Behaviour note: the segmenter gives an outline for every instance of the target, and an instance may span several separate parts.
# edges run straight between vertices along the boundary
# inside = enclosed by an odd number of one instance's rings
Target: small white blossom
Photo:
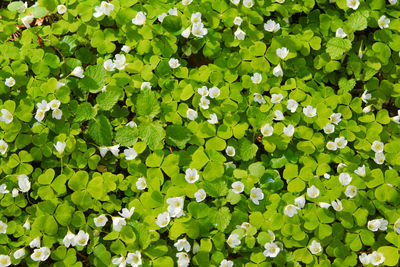
[[[62,242],[66,248],[68,248],[72,245],[73,247],[73,243],[74,241],[75,235],[69,231],[68,231],[66,235],[65,235],[63,240]]]
[[[185,174],[185,178],[188,183],[194,183],[199,180],[199,175],[196,169],[192,168],[194,169],[187,168],[189,169],[186,169]]]
[[[133,253],[128,253],[127,255],[126,262],[127,264],[131,264],[131,266],[136,267],[143,264],[142,263],[141,255],[140,251],[137,251]]]
[[[136,186],[138,190],[143,190],[147,188],[147,183],[145,178],[144,177],[140,177],[140,179],[139,177],[136,183]]]
[[[359,7],[360,3],[359,0],[347,0],[347,6],[352,9],[355,10]]]
[[[113,4],[109,3],[105,1],[102,1],[100,5],[95,7],[95,13],[92,15],[96,18],[97,18],[103,15],[109,16],[111,11],[115,9],[114,8]]]
[[[279,64],[275,67],[274,67],[273,71],[273,75],[276,77],[282,77],[283,75],[283,71],[280,64]]]
[[[298,106],[298,102],[296,100],[290,99],[287,102],[287,109],[291,111],[293,113],[297,110]]]
[[[173,198],[168,198],[166,202],[169,205],[167,209],[169,213],[170,217],[176,217],[178,218],[184,215],[183,209],[184,205],[184,197],[175,197]]]
[[[385,258],[383,254],[376,251],[373,252],[369,255],[370,261],[374,266],[377,266],[384,263],[385,262]]]
[[[34,20],[34,16],[32,15],[26,15],[28,16],[24,16],[21,20],[22,22],[26,28],[30,28],[31,27],[30,25]]]
[[[202,202],[206,197],[206,193],[204,189],[200,189],[196,192],[195,192],[194,196],[196,200],[196,202]]]
[[[296,210],[300,209],[296,206],[292,204],[288,204],[290,205],[285,206],[284,210],[284,214],[290,217],[292,217],[297,214],[298,214],[298,211]]]
[[[307,195],[311,198],[317,198],[320,194],[320,190],[316,187],[313,185],[309,188],[307,188]]]
[[[104,146],[103,146],[99,148],[101,156],[104,157],[109,150],[109,148]]]
[[[318,242],[314,240],[309,247],[310,252],[313,254],[317,254],[321,252],[322,250],[321,244]]]
[[[277,110],[274,111],[274,116],[276,117],[272,118],[277,121],[281,121],[284,120],[285,117],[284,116],[282,112],[283,111]]]
[[[360,176],[363,177],[365,177],[366,173],[366,168],[365,164],[362,166],[357,168],[354,172],[355,173]]]
[[[363,102],[367,104],[368,102],[368,100],[370,100],[372,96],[370,95],[372,94],[368,93],[368,90],[364,90],[364,91],[361,97]]]
[[[233,22],[235,25],[240,26],[243,20],[241,17],[237,16],[237,18],[236,16]]]
[[[244,184],[242,182],[238,181],[237,181],[233,183],[232,184],[231,186],[233,190],[232,191],[237,194],[239,194],[243,192],[244,190]]]
[[[64,151],[66,146],[66,142],[62,142],[58,141],[56,142],[58,143],[54,144],[53,145],[58,153],[63,154]]]
[[[369,255],[365,254],[367,253],[362,253],[359,257],[360,262],[364,265],[366,265],[370,264],[370,259]]]
[[[22,174],[18,176],[18,182],[19,190],[24,193],[28,192],[30,190],[31,186],[31,184],[29,180],[28,176],[24,175],[26,174]]]
[[[331,204],[324,202],[318,202],[318,204],[321,208],[330,209],[328,208],[332,205]]]
[[[269,257],[273,258],[277,256],[279,254],[280,250],[280,248],[273,242],[267,242],[264,246],[265,250],[263,254],[264,254],[265,257]]]
[[[192,3],[193,0],[182,0],[182,4],[184,5],[188,5]]]
[[[2,221],[0,221],[0,234],[6,234],[7,229],[8,225]]]
[[[334,132],[335,130],[335,126],[333,124],[329,123],[327,123],[325,127],[323,129],[325,134],[330,134]]]
[[[130,209],[124,208],[120,211],[122,212],[118,212],[118,213],[121,217],[128,218],[128,219],[133,215],[135,208],[136,207],[131,207]]]
[[[390,19],[388,18],[384,15],[383,15],[379,18],[378,23],[378,25],[381,29],[386,28],[388,28],[389,27]]]
[[[235,155],[235,148],[232,146],[227,146],[227,148],[225,150],[226,154],[231,157],[234,157]]]
[[[121,49],[121,51],[126,52],[124,53],[129,53],[131,49],[131,47],[126,45],[123,45]]]
[[[224,259],[220,262],[220,263],[219,267],[233,267],[234,264],[233,261],[228,260]]]
[[[94,218],[94,223],[96,227],[101,227],[105,226],[108,221],[108,217],[107,219],[106,215],[102,214],[100,215],[99,216]]]
[[[312,107],[313,106],[309,105],[308,106],[303,108],[303,112],[305,116],[306,114],[306,116],[312,118],[310,117],[315,117],[317,114],[317,109]]]
[[[254,3],[253,0],[243,0],[243,4],[246,8],[250,8],[253,7]]]
[[[59,5],[58,4],[57,9],[58,14],[62,15],[62,14],[66,13],[67,9],[65,5]]]
[[[113,227],[114,231],[120,232],[122,228],[122,226],[126,225],[126,223],[125,218],[119,217],[112,217],[113,223]]]
[[[340,138],[335,138],[335,142],[337,146],[337,148],[342,149],[346,147],[348,142],[343,136],[338,137]]]
[[[179,60],[174,58],[171,58],[168,63],[170,67],[174,69],[179,67],[180,65]]]
[[[125,55],[121,54],[116,54],[115,57],[114,61],[113,61],[115,65],[115,66],[118,70],[122,70],[125,69],[126,65],[127,65],[126,60],[126,59]]]
[[[261,128],[261,132],[263,136],[271,136],[273,134],[273,130],[274,130],[272,126],[271,125],[267,123],[268,124],[266,124]]]
[[[178,249],[176,250],[181,251],[186,250],[184,251],[189,252],[191,248],[190,243],[185,239],[180,239],[173,245]]]
[[[297,197],[294,201],[294,202],[297,207],[301,209],[304,208],[306,200],[304,196],[299,196],[301,197]]]
[[[258,93],[254,93],[254,101],[260,104],[266,104],[266,101],[262,95]]]
[[[62,114],[63,114],[61,110],[62,109],[56,109],[52,111],[52,118],[59,120],[62,118]]]
[[[202,97],[201,97],[199,105],[202,109],[207,109],[209,108],[210,100],[209,100],[204,96]]]
[[[246,33],[238,27],[236,31],[234,33],[235,38],[239,40],[243,40],[245,39]]]
[[[10,78],[6,78],[5,81],[5,85],[9,87],[13,87],[14,86],[16,82],[14,78],[12,77],[8,77]]]
[[[194,120],[196,119],[198,115],[196,111],[190,108],[189,107],[186,113],[187,118],[190,120]]]
[[[132,19],[132,23],[138,26],[144,25],[146,20],[146,13],[141,11],[140,11],[136,14],[135,18]]]
[[[346,188],[345,193],[346,196],[350,198],[354,198],[357,194],[357,189],[356,187],[352,185],[348,185]]]
[[[178,11],[176,7],[172,8],[168,10],[168,15],[174,16],[178,16],[177,10]]]
[[[281,102],[283,99],[283,95],[281,94],[272,94],[271,97],[271,103],[272,103],[276,104]]]
[[[83,73],[84,71],[82,67],[78,66],[76,67],[75,67],[71,73],[71,75],[79,78],[83,78],[86,76]]]
[[[374,141],[371,146],[371,148],[375,153],[379,153],[384,151],[384,143],[379,141]]]
[[[385,161],[385,155],[381,152],[377,153],[375,153],[375,157],[374,160],[377,164],[382,165]]]
[[[26,253],[25,252],[24,248],[20,248],[22,249],[19,249],[13,253],[13,257],[16,259],[18,259],[24,256],[25,256]]]
[[[257,205],[259,205],[259,201],[264,199],[264,194],[260,188],[255,188],[254,186],[251,190],[250,195],[250,197],[253,203]]]
[[[208,95],[209,97],[214,99],[218,97],[220,94],[220,89],[217,87],[211,87],[209,90],[209,95]]]
[[[5,194],[9,193],[9,190],[5,189],[7,188],[7,185],[5,184],[1,184],[0,187],[0,194]]]
[[[146,88],[151,89],[152,87],[150,82],[142,82],[141,86],[141,90],[144,90]]]
[[[189,266],[190,260],[188,254],[184,252],[178,252],[180,253],[176,253],[176,257],[178,258],[177,263],[178,267],[185,267]]]
[[[347,37],[347,34],[344,32],[343,27],[342,29],[341,27],[337,29],[335,35],[335,36],[339,38],[343,38]]]
[[[35,117],[36,120],[40,122],[41,121],[44,119],[45,113],[46,111],[43,109],[37,109]]]
[[[187,28],[183,31],[182,31],[181,35],[185,38],[188,38],[190,36],[191,30],[191,26],[190,26]]]
[[[398,218],[394,224],[394,231],[398,234],[400,234],[400,217],[399,220]]]
[[[108,148],[111,153],[115,156],[118,157],[119,155],[119,149],[120,145],[118,144],[113,146],[112,146]]]
[[[46,261],[50,255],[51,253],[49,248],[47,247],[40,247],[42,248],[35,249],[33,253],[31,255],[31,259],[35,261]]]
[[[395,5],[397,2],[397,0],[388,0],[391,5]]]
[[[330,120],[333,124],[338,125],[340,123],[342,114],[340,113],[334,113],[330,116]]]
[[[332,206],[335,211],[341,211],[343,210],[343,206],[340,200],[338,199],[334,200],[336,201],[332,201]]]
[[[6,123],[7,124],[11,123],[13,121],[13,117],[12,113],[11,113],[6,109],[1,109],[1,114],[0,121],[2,121]]]
[[[203,97],[205,97],[209,95],[209,92],[207,87],[205,86],[201,86],[203,87],[198,88],[197,93],[201,95]]]
[[[207,35],[208,31],[204,26],[205,25],[201,22],[197,22],[199,23],[194,23],[192,26],[192,31],[191,31],[194,36],[202,38],[203,36]]]
[[[129,161],[135,159],[137,156],[138,155],[135,149],[133,148],[129,148],[124,150],[125,159]]]
[[[226,242],[227,242],[227,243],[231,248],[235,248],[235,247],[240,245],[241,243],[240,238],[239,240],[239,235],[237,234],[231,234],[228,238]]]
[[[264,25],[264,29],[269,32],[273,32],[274,33],[280,30],[280,24],[275,22],[275,21],[270,19],[270,20],[267,21]]]
[[[339,175],[339,180],[342,185],[345,186],[350,184],[352,180],[352,178],[349,173],[345,172]]]
[[[201,18],[202,15],[201,12],[195,12],[197,13],[193,13],[191,16],[191,21],[193,24],[198,23],[200,23],[202,21]]]
[[[255,84],[260,84],[262,80],[262,75],[259,73],[254,73],[252,77],[251,78],[252,82]]]
[[[55,99],[51,100],[48,104],[48,106],[49,106],[51,110],[55,110],[59,108],[61,103],[59,100]]]
[[[240,2],[240,0],[231,0],[231,3],[235,4],[233,5],[238,5]]]
[[[30,230],[30,224],[29,219],[27,219],[24,224],[23,227],[24,228],[27,230]]]
[[[276,53],[278,57],[279,57],[283,60],[288,56],[289,52],[289,50],[285,47],[280,48],[276,49]]]
[[[156,224],[160,227],[162,228],[167,226],[169,224],[170,220],[170,216],[168,212],[166,212],[159,214],[157,217]]]

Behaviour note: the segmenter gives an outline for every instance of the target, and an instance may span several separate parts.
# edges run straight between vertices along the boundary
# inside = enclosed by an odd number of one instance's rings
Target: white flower
[[[31,187],[31,184],[28,178],[25,174],[22,174],[18,176],[18,182],[19,190],[24,193],[29,191]]]
[[[30,230],[30,224],[29,219],[27,219],[24,224],[23,227],[24,228],[27,230]],[[40,243],[40,240],[39,241]]]
[[[236,31],[234,33],[235,38],[239,40],[243,40],[245,39],[246,33],[238,27]]]
[[[368,90],[364,90],[364,91],[361,97],[363,102],[366,103],[368,103],[368,100],[370,100],[372,96],[370,95],[372,94],[368,93]]]
[[[8,225],[2,221],[0,221],[0,234],[6,234],[6,232]]]
[[[190,36],[191,30],[191,26],[190,26],[187,28],[183,31],[182,31],[181,35],[185,38],[188,38]]]
[[[119,155],[119,149],[120,145],[118,144],[113,146],[112,146],[108,148],[111,153],[115,156],[118,157]]]
[[[343,206],[340,200],[338,199],[334,200],[336,201],[332,201],[332,206],[335,211],[341,211],[343,210]]]
[[[131,49],[131,47],[126,45],[123,45],[121,49],[121,51],[126,52],[124,53],[129,53]]]
[[[231,0],[231,4],[232,3],[236,5],[238,5],[240,2],[240,0]]]
[[[189,258],[188,254],[184,252],[178,252],[180,253],[176,253],[176,257],[178,258],[177,263],[178,267],[185,267],[189,266],[190,261]]]
[[[69,231],[68,231],[64,238],[62,242],[63,242],[64,246],[68,248],[69,247],[72,245],[73,246],[74,246],[73,244],[75,236],[74,234]]]
[[[345,172],[339,175],[339,180],[342,185],[345,186],[350,184],[352,180],[352,178],[349,173]]]
[[[197,93],[201,95],[203,97],[205,97],[209,95],[209,92],[207,87],[205,86],[201,86],[203,87],[198,88]]]
[[[201,38],[208,33],[208,31],[205,27],[204,29],[204,24],[201,22],[197,22],[199,23],[194,23],[192,29],[192,34],[197,37],[201,37]]]
[[[220,263],[219,267],[233,267],[234,263],[233,262],[229,260],[223,259]]]
[[[210,117],[209,121],[208,119],[207,121],[211,124],[216,124],[218,123],[218,119],[216,114],[214,113],[213,113],[209,115]]]
[[[94,218],[94,223],[96,227],[101,227],[105,226],[108,221],[108,217],[107,219],[106,215],[102,214],[100,215],[99,216]]]
[[[325,127],[323,129],[325,134],[330,134],[334,132],[335,130],[335,126],[333,124],[329,123],[327,123]]]
[[[231,248],[235,248],[237,246],[241,244],[241,242],[239,238],[239,235],[237,234],[231,234],[228,238],[226,242],[227,242],[227,243]]]
[[[137,124],[133,121],[128,122],[125,126],[128,126],[132,128],[136,127],[137,129]]]
[[[269,124],[268,123],[266,124],[261,128],[261,132],[263,136],[271,136],[273,133],[273,127]]]
[[[320,190],[316,187],[313,185],[309,188],[307,188],[307,195],[311,198],[317,198],[320,194]]]
[[[360,176],[365,177],[366,173],[365,164],[362,166],[357,168],[354,172],[355,173]]]
[[[280,77],[281,76],[282,78],[283,74],[283,71],[280,64],[279,64],[275,67],[274,67],[273,71],[273,75],[276,77]]]
[[[232,146],[227,146],[227,148],[225,150],[226,154],[231,157],[234,157],[235,155],[235,148]]]
[[[331,204],[324,202],[318,202],[318,204],[321,208],[330,209],[328,208],[332,205]]]
[[[178,68],[180,65],[179,60],[174,58],[171,58],[168,63],[171,68]]]
[[[6,184],[1,184],[0,187],[0,194],[4,194],[9,193],[9,190],[6,190],[7,186]]]
[[[241,17],[237,16],[233,21],[234,24],[238,26],[240,26],[243,20]]]
[[[126,223],[125,218],[119,217],[112,217],[113,223],[113,227],[114,231],[120,232],[120,231],[122,227],[122,226],[126,225]]]
[[[169,205],[167,209],[169,213],[170,217],[176,217],[178,218],[184,215],[183,209],[184,207],[184,197],[175,197],[173,198],[168,198],[166,202]]]
[[[399,220],[398,218],[394,224],[394,229],[396,233],[400,234],[400,217]]]
[[[197,13],[193,13],[191,16],[191,22],[194,24],[199,23],[201,22],[201,18],[202,14],[199,12],[195,12]]]
[[[186,250],[184,251],[189,252],[191,248],[190,243],[185,239],[180,239],[173,245],[178,249],[176,250],[181,251]]]
[[[140,251],[136,251],[136,252],[127,254],[126,263],[131,264],[131,266],[136,267],[143,264],[142,263],[141,255]]]
[[[62,117],[62,113],[61,109],[56,109],[52,111],[52,118],[54,118],[58,120],[60,120]]]
[[[170,220],[170,216],[168,212],[162,212],[164,213],[160,213],[157,217],[156,224],[160,227],[162,228],[167,226],[169,224]]]
[[[10,78],[6,78],[5,83],[6,86],[10,87],[14,86],[16,82],[14,78],[12,77],[8,77]]]
[[[106,71],[115,71],[115,64],[112,59],[107,59],[109,60],[104,61],[103,65]]]
[[[28,7],[28,6],[27,2],[24,2],[21,6],[19,10],[16,11],[19,13],[24,13]]]
[[[56,89],[62,88],[60,87],[67,85],[65,83],[57,81]]]
[[[33,21],[34,20],[34,16],[30,15],[26,15],[28,16],[24,16],[21,20],[24,25],[26,28],[30,28],[31,27],[30,25]]]
[[[204,189],[200,189],[196,192],[195,192],[194,196],[197,202],[202,202],[206,197],[206,193]]]
[[[303,108],[303,112],[306,116],[311,118],[312,117],[316,116],[317,114],[317,109],[312,107],[313,106],[309,105],[308,106]]]
[[[360,4],[359,0],[347,0],[347,5],[348,7],[354,9],[352,10],[356,10],[359,6]]]
[[[392,116],[392,121],[398,124],[400,124],[400,110],[398,110],[398,115],[393,117]]]
[[[113,61],[115,65],[115,66],[118,70],[122,70],[125,69],[126,65],[127,65],[126,60],[126,59],[125,55],[121,54],[116,54],[115,57],[114,61]]]
[[[299,196],[301,197],[297,197],[294,201],[294,202],[297,207],[301,209],[304,208],[306,200],[304,196]]]
[[[113,258],[112,260],[112,264],[115,265],[119,265],[119,267],[125,267],[126,265],[126,261],[125,257],[121,254],[121,257],[117,258]]]
[[[135,159],[137,156],[138,155],[134,148],[129,148],[124,150],[125,159],[129,161]]]
[[[395,5],[397,2],[397,0],[388,0],[391,5]]]
[[[384,148],[384,143],[379,141],[374,141],[371,146],[371,149],[376,153],[378,153],[383,152]]]
[[[109,16],[111,11],[115,8],[114,7],[113,4],[106,2],[107,1],[102,1],[100,5],[101,6],[96,6],[95,9],[96,12],[92,15],[96,18],[97,18],[103,15]]]
[[[194,241],[192,250],[193,252],[193,254],[198,254],[196,253],[200,250],[200,246],[199,244],[195,239]]]
[[[264,246],[265,250],[263,254],[264,254],[265,257],[269,257],[273,258],[277,256],[279,254],[280,250],[280,248],[273,242],[267,242]]]
[[[385,159],[385,155],[381,152],[377,153],[375,153],[375,157],[374,160],[377,164],[382,165],[384,163]]]
[[[185,174],[185,178],[188,183],[194,183],[199,180],[199,175],[196,169],[192,169],[188,168],[187,170],[186,168]]]
[[[282,112],[283,111],[277,110],[275,110],[274,113],[275,117],[273,119],[277,121],[281,121],[284,120],[284,116]]]
[[[254,101],[260,104],[266,104],[266,101],[261,94],[257,93],[254,93]]]
[[[35,117],[36,120],[40,122],[41,121],[44,119],[45,113],[46,111],[43,109],[37,109]]]
[[[101,156],[104,157],[109,150],[109,148],[104,146],[103,146],[99,148]]]
[[[136,183],[136,186],[138,190],[143,190],[147,188],[147,186],[146,179],[144,177],[140,177],[140,179],[139,177]]]
[[[365,254],[367,253],[362,253],[359,257],[360,262],[364,265],[366,265],[370,264],[370,259],[369,255]]]
[[[74,69],[71,73],[71,75],[79,78],[83,78],[86,76],[82,73],[84,72],[82,67],[78,66],[74,68]]]
[[[338,137],[340,138],[335,138],[335,142],[337,146],[337,148],[343,149],[344,148],[345,148],[348,142],[343,136]]]
[[[253,0],[243,0],[243,5],[247,8],[251,8],[254,4]]]
[[[321,252],[322,250],[321,244],[318,242],[314,240],[313,240],[310,246],[309,247],[310,252],[313,254],[317,254]]]
[[[33,253],[31,255],[32,260],[37,261],[46,261],[50,255],[50,249],[47,247],[40,247],[42,248],[35,249]]]
[[[151,89],[152,87],[150,82],[142,82],[141,86],[141,90],[144,90],[146,88]]]
[[[250,195],[250,197],[254,204],[259,205],[259,201],[264,199],[264,194],[260,188],[255,188],[254,186],[251,190]]]
[[[369,255],[370,261],[374,266],[376,266],[384,263],[385,259],[384,255],[383,254],[376,251],[373,252]]]
[[[24,256],[25,256],[25,252],[24,248],[20,248],[22,249],[19,249],[13,253],[13,257],[16,259],[18,259]],[[0,261],[1,263],[1,259]]]
[[[264,24],[264,28],[266,31],[275,33],[275,32],[279,31],[280,27],[280,24],[275,22],[276,21],[269,19],[271,20],[269,20]]]
[[[185,5],[190,5],[188,4],[192,3],[193,0],[182,0],[182,4]]]
[[[6,123],[7,124],[11,123],[13,120],[13,115],[6,109],[1,109],[1,114],[0,121],[2,121]]]
[[[11,264],[11,260],[9,256],[7,255],[3,255],[5,254],[1,255],[0,256],[0,266],[3,267],[10,266]]]
[[[56,99],[51,100],[48,104],[48,106],[51,110],[55,110],[58,109],[60,105],[60,101]]]
[[[189,107],[186,113],[187,118],[191,120],[195,120],[196,119],[198,115],[196,111],[190,108]]]
[[[0,152],[3,156],[5,154],[8,148],[8,144],[2,139],[0,139]]]
[[[357,189],[356,187],[352,185],[348,185],[346,188],[345,193],[346,196],[350,198],[352,198],[356,196],[357,194]]]
[[[254,73],[252,77],[251,78],[252,82],[255,84],[260,84],[262,80],[262,75],[259,73]]]
[[[276,103],[280,103],[283,98],[283,95],[281,94],[272,94],[271,97],[271,103],[278,104]],[[297,105],[297,102],[296,103]]]
[[[168,10],[168,15],[177,16],[178,15],[177,10],[177,8],[175,7]]]
[[[340,123],[342,114],[340,113],[334,113],[330,116],[330,120],[333,124],[338,125]]]
[[[58,143],[54,144],[53,145],[58,153],[62,154],[64,151],[66,146],[66,142],[62,142],[58,141],[56,142]]]
[[[341,27],[337,29],[335,35],[335,36],[339,38],[343,38],[347,37],[347,34],[344,32],[343,27],[342,29]]]
[[[209,100],[204,96],[202,97],[201,97],[199,105],[202,109],[207,109],[209,108],[210,100]]]
[[[67,11],[67,9],[65,5],[59,5],[58,4],[57,9],[58,14],[62,15],[63,14]]]
[[[278,57],[279,57],[283,60],[288,56],[289,52],[289,50],[285,47],[280,48],[276,49],[276,53]]]
[[[390,19],[388,18],[384,15],[383,15],[379,18],[378,23],[378,25],[381,29],[386,28],[388,28],[389,27]]]
[[[220,94],[220,89],[217,87],[211,87],[209,90],[209,95],[208,95],[209,97],[214,99],[218,97]]]
[[[128,218],[128,219],[133,215],[135,208],[136,207],[131,207],[130,209],[124,208],[120,211],[122,212],[118,212],[118,213],[121,217]]]
[[[232,191],[237,194],[239,194],[243,192],[244,190],[244,184],[242,182],[238,181],[237,181],[233,183],[232,184],[231,186],[233,190]]]
[[[326,173],[323,175],[325,179],[330,179],[330,174]]]
[[[298,214],[298,211],[296,210],[300,209],[296,206],[292,204],[290,204],[286,206],[285,205],[284,214],[290,217],[292,217],[296,214]]]
[[[132,23],[139,26],[144,24],[146,20],[146,13],[141,11],[140,11],[136,14],[135,18],[132,19]]]
[[[298,107],[298,104],[296,100],[290,99],[287,102],[287,109],[291,111],[293,113],[295,112]]]
[[[388,221],[382,218],[380,219],[376,219],[368,221],[367,228],[371,231],[375,232],[379,230],[383,231],[387,230]]]
[[[371,110],[372,105],[369,105],[363,108],[363,113],[369,113]]]

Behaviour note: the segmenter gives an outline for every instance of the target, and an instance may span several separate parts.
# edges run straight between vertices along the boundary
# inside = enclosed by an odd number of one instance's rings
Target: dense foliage
[[[396,0],[184,0],[114,0],[107,2],[96,0],[41,0],[37,2],[1,1],[0,19],[0,266],[18,265],[91,266],[262,266],[341,266],[374,265],[397,266],[399,259],[400,237],[400,176],[400,84],[400,7]]]

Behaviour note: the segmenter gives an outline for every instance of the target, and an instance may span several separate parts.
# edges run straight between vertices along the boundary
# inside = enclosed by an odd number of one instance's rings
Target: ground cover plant
[[[0,266],[222,266],[398,266],[400,241],[400,135],[400,84],[400,9],[397,0],[208,0],[111,0],[41,0],[33,1],[0,1]]]

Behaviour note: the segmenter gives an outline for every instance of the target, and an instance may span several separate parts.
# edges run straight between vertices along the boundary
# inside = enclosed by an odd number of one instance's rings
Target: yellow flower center
[[[86,241],[86,240],[82,238],[82,239],[79,240],[79,243],[82,245],[84,245]]]
[[[139,262],[139,260],[138,256],[133,256],[133,262],[135,263]]]
[[[4,259],[3,257],[0,261],[1,264],[6,265],[8,263],[8,259],[4,257]]]

